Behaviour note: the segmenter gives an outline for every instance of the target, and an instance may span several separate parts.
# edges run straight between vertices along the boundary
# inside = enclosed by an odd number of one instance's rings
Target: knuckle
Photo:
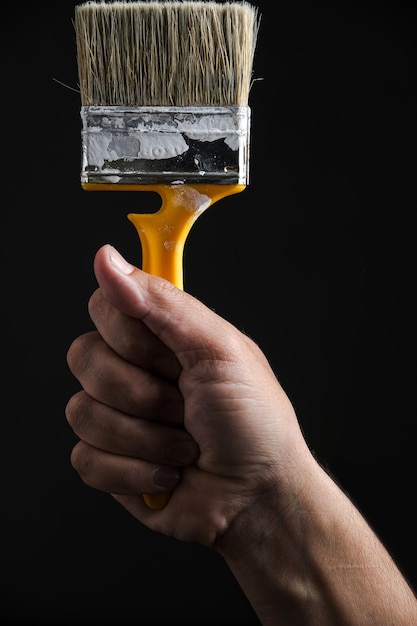
[[[71,397],[66,406],[65,412],[66,418],[75,433],[80,436],[85,429],[84,427],[89,415],[88,406],[89,403],[87,394],[83,391],[79,391]]]
[[[97,288],[90,297],[88,303],[88,311],[90,316],[94,321],[98,317],[102,315],[103,311],[106,307],[107,303],[102,293],[101,289]]]
[[[96,330],[76,338],[69,347],[67,354],[67,362],[71,371],[75,374],[85,369],[86,365],[91,360],[91,347],[95,344],[97,336]]]
[[[136,493],[140,491],[139,485],[142,483],[142,478],[140,470],[139,472],[138,463],[131,462],[126,464],[121,471],[119,478],[120,485],[123,485],[123,488],[126,493]]]
[[[74,447],[71,453],[70,460],[72,466],[78,473],[85,482],[88,482],[86,480],[92,471],[92,461],[91,456],[88,452],[89,448],[81,441]]]

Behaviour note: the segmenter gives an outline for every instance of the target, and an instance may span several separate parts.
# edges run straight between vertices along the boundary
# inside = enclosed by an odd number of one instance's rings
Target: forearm
[[[409,626],[417,621],[417,600],[389,555],[354,506],[322,469],[312,462],[291,505],[283,504],[277,492],[265,498],[261,498],[235,520],[230,530],[216,547],[225,559],[264,626],[294,625],[311,626],[360,626],[389,626]]]

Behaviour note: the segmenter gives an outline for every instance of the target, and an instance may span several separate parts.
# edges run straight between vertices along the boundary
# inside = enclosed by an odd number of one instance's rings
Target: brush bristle
[[[257,9],[246,2],[182,1],[153,1],[132,2],[87,2],[75,7],[75,22],[79,83],[82,105],[139,106],[247,106],[252,80],[254,54],[259,23]]]

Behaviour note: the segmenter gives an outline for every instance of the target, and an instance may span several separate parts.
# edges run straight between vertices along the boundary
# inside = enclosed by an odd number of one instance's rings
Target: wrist
[[[264,626],[286,625],[321,626],[395,623],[399,626],[406,626],[416,619],[417,607],[413,593],[407,585],[389,555],[355,507],[310,454],[304,456],[303,466],[287,472],[291,482],[261,494],[236,516],[225,534],[220,538],[215,547],[227,563]],[[381,600],[380,587],[387,587],[386,593]]]
[[[321,469],[310,453],[299,455],[304,464],[282,474],[286,482],[282,484],[282,477],[275,485],[252,498],[233,520],[225,534],[219,538],[215,546],[230,568],[263,624],[301,624],[306,625],[311,623],[312,605],[317,604],[319,598],[314,585],[314,572],[309,570],[311,566],[307,543],[308,523],[310,514],[307,493],[313,483],[320,481]],[[313,610],[317,615],[322,613],[317,605]]]

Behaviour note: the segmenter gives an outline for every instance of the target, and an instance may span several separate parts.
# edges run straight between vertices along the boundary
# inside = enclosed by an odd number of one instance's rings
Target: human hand
[[[306,448],[294,411],[262,352],[252,340],[190,295],[162,279],[145,273],[129,264],[109,245],[98,250],[94,265],[99,287],[91,297],[89,311],[97,330],[78,337],[68,351],[68,366],[84,388],[68,401],[66,413],[69,423],[80,439],[72,453],[72,464],[88,485],[112,494],[132,515],[152,529],[185,541],[196,541],[211,547],[239,512],[284,482],[300,447]],[[158,492],[172,489],[172,495],[164,510],[149,510],[141,494]]]

